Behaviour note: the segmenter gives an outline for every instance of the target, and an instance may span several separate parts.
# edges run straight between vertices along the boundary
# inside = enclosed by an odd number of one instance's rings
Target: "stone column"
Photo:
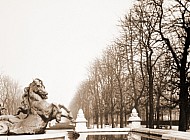
[[[129,117],[128,121],[129,123],[129,127],[132,128],[140,128],[141,126],[141,120],[139,116],[138,118],[138,114],[136,109],[134,108],[132,110],[131,117]]]
[[[81,130],[86,130],[87,128],[87,120],[86,120],[82,109],[79,109],[76,120],[75,123],[76,121],[76,128],[75,126],[76,131]]]

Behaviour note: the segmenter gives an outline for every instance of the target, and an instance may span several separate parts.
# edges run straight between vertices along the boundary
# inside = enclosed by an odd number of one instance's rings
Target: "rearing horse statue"
[[[35,100],[35,102],[38,101],[44,100],[48,98],[47,96],[48,94],[45,89],[45,86],[44,86],[42,81],[40,79],[36,78],[33,82],[29,84],[29,86],[24,89],[24,95],[22,96],[23,100],[21,103],[22,104],[21,108],[20,106],[17,112],[17,114],[18,116],[21,112],[28,115],[32,113],[31,111],[32,107],[32,104]]]
[[[22,106],[20,107],[19,108],[16,115],[4,115],[0,116],[0,134],[25,134],[44,133],[45,129],[49,121],[56,119],[57,122],[61,121],[62,116],[67,118],[71,120],[73,119],[70,114],[70,111],[63,105],[51,103],[49,103],[46,101],[48,93],[46,92],[45,87],[40,79],[36,78],[33,82],[29,84],[29,86],[24,89],[24,94],[22,97],[23,101],[21,102]],[[26,114],[26,116],[23,120],[18,117],[20,113]],[[63,115],[61,109],[62,108],[69,114],[67,115]]]
[[[32,110],[34,105],[32,104],[36,104],[40,101],[44,100],[48,98],[47,96],[48,94],[43,83],[41,79],[35,78],[37,79],[34,79],[32,83],[29,84],[29,87],[26,87],[24,90],[25,93],[24,94],[22,98],[23,98],[22,105],[24,107],[20,107],[17,113],[17,115],[21,112],[25,114],[27,113],[27,115],[31,113],[32,114],[33,114],[33,110]],[[58,105],[62,108],[68,113],[70,113],[70,111],[63,105]]]

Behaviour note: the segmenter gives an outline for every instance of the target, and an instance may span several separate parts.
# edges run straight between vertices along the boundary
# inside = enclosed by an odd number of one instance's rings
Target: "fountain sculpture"
[[[61,121],[61,117],[63,116],[71,120],[73,119],[70,114],[70,111],[63,105],[51,103],[49,103],[46,101],[48,93],[46,92],[45,87],[43,84],[42,80],[36,78],[33,82],[29,84],[29,86],[24,89],[24,93],[22,97],[21,107],[19,107],[17,112],[16,115],[1,115],[0,118],[0,134],[7,135],[16,134],[40,134],[45,133],[46,125],[47,127],[48,122],[54,119],[58,122]],[[68,113],[67,115],[63,115],[61,109],[62,108]],[[20,114],[25,115],[24,118],[20,117]]]

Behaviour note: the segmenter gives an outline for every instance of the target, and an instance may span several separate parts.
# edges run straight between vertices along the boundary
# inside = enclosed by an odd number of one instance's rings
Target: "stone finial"
[[[76,120],[76,122],[87,122],[87,120],[86,120],[82,109],[79,109]]]
[[[140,126],[141,119],[140,118],[138,115],[137,111],[134,107],[132,110],[131,117],[130,116],[128,120],[129,124],[129,127],[134,128],[139,128]]]
[[[134,117],[138,117],[138,114],[136,109],[134,107],[132,110],[131,116]]]
[[[87,124],[87,120],[86,120],[82,109],[79,109],[76,120],[75,123],[76,121],[76,130],[79,130],[77,131],[82,130],[86,130],[87,129],[86,124]]]

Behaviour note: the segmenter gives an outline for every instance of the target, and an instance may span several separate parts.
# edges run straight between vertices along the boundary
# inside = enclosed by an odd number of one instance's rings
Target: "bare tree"
[[[153,129],[154,113],[154,103],[153,99],[154,95],[154,73],[153,69],[156,64],[157,60],[162,56],[161,46],[160,48],[161,43],[156,42],[158,34],[155,30],[158,22],[158,20],[156,13],[157,9],[151,5],[150,1],[148,0],[144,0],[146,1],[141,1],[137,4],[136,4],[128,15],[129,16],[125,16],[125,20],[122,25],[125,32],[126,40],[126,48],[128,47],[130,49],[127,49],[127,54],[131,57],[128,60],[134,61],[134,62],[128,63],[132,66],[129,68],[129,72],[132,78],[133,84],[133,91],[135,95],[137,95],[134,82],[135,80],[134,66],[135,61],[140,60],[139,62],[141,70],[142,79],[144,80],[142,87],[142,88],[144,92],[145,83],[147,83],[148,99],[149,108],[147,108],[149,113],[148,117],[149,123],[149,127]],[[134,57],[134,53],[139,54],[141,55],[139,60],[138,56]],[[145,78],[144,74],[143,70],[146,72],[147,76]],[[146,69],[141,68],[143,63],[144,65]],[[135,67],[138,68],[137,64]]]
[[[166,1],[160,0],[158,1],[154,0],[154,3],[159,10],[157,14],[159,18],[159,27],[158,31],[161,37],[161,39],[165,44],[168,49],[171,53],[174,61],[175,63],[176,72],[178,73],[179,77],[179,81],[178,86],[180,90],[179,97],[180,118],[179,119],[179,131],[186,131],[188,128],[188,122],[189,116],[188,118],[189,110],[189,94],[188,90],[189,84],[188,78],[189,66],[190,63],[188,59],[189,50],[190,42],[190,8],[189,10],[190,2],[187,0],[174,0],[168,3]]]
[[[7,109],[7,113],[10,114],[15,114],[17,110],[17,109],[20,105],[20,103],[22,99],[22,96],[21,98],[23,91],[22,92],[21,88],[18,83],[13,80],[8,76],[2,74],[0,77],[0,104]]]

